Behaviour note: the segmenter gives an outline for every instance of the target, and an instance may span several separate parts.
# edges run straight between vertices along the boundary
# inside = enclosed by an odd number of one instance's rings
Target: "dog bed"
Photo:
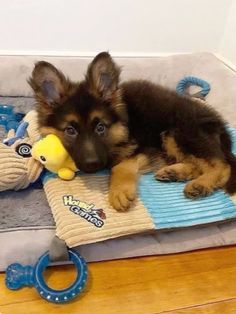
[[[55,233],[55,228],[50,209],[46,201],[44,191],[28,189],[24,191],[1,193],[0,214],[0,241],[1,245],[0,260],[0,269],[4,270],[6,266],[12,262],[18,261],[24,263],[34,263],[39,256],[47,250]],[[188,74],[203,78],[211,84],[212,90],[207,100],[213,106],[220,111],[232,126],[236,126],[236,118],[235,105],[236,95],[234,88],[236,81],[236,73],[213,55],[207,53],[184,55],[158,58],[121,58],[116,61],[124,67],[123,79],[139,77],[146,78],[175,89],[177,81]],[[179,252],[209,247],[236,244],[236,221],[220,223],[181,230],[164,231],[159,230],[154,234],[137,235],[124,238],[103,241],[98,243],[78,246],[81,253],[87,261],[95,261],[136,256]],[[43,58],[27,57],[0,57],[0,94],[6,97],[0,99],[1,103],[11,103],[25,111],[32,109],[33,100],[30,98],[31,94],[30,90],[25,82],[31,71],[34,61]],[[73,78],[80,79],[85,71],[86,66],[90,60],[86,58],[46,58],[64,71]]]

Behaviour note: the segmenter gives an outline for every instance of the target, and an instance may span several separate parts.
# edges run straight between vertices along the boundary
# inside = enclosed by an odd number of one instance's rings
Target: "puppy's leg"
[[[178,163],[168,166],[162,168],[156,172],[155,177],[157,180],[164,181],[184,181],[191,180],[197,178],[200,174],[200,172],[198,168],[193,164],[185,162],[180,162],[182,163]]]
[[[109,191],[109,202],[116,210],[121,211],[126,211],[130,206],[136,197],[137,183],[139,175],[139,170],[146,166],[148,163],[148,157],[143,154],[140,154],[124,160],[112,168]]]
[[[219,188],[224,188],[226,183],[229,179],[231,170],[229,165],[223,161],[219,159],[215,159],[208,162],[204,160],[198,160],[198,164],[202,171],[202,175],[190,182],[185,186],[184,192],[186,197],[193,198],[197,198],[206,196],[211,194],[215,190]]]
[[[213,150],[215,155],[220,157],[215,157],[210,159],[198,158],[193,155],[189,154],[188,155],[184,154],[178,145],[173,135],[173,134],[165,132],[162,137],[163,141],[163,148],[168,156],[174,157],[178,163],[164,168],[157,172],[156,177],[158,180],[172,181],[193,180],[185,186],[184,192],[187,197],[192,198],[204,197],[211,194],[215,190],[219,188],[224,188],[229,179],[231,170],[229,165],[224,160],[217,136],[214,139],[213,135],[209,141],[209,145],[203,148],[213,156]]]
[[[162,145],[166,155],[166,159],[172,159],[177,162],[172,165],[167,166],[162,168],[156,172],[155,179],[162,181],[182,181],[191,180],[197,177],[201,174],[195,164],[190,161],[186,160],[186,157],[180,149],[173,136],[172,132],[162,132]]]
[[[164,152],[165,152],[167,159],[173,160],[178,163],[183,161],[185,157],[185,156],[181,150],[178,146],[174,137],[172,133],[174,132],[169,132],[165,131],[167,132],[163,132],[161,136],[162,138],[162,147]]]

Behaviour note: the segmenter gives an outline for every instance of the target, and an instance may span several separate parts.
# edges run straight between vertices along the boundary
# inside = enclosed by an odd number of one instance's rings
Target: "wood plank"
[[[90,313],[95,312],[105,314],[121,313],[138,314],[159,313],[183,309],[186,313],[186,308],[228,300],[236,297],[236,247],[231,247],[165,256],[149,257],[89,264],[90,278],[86,291],[75,301],[65,305],[54,305],[40,299],[34,289],[25,288],[18,291],[10,291],[5,288],[2,274],[0,282],[0,311],[4,314],[12,313],[25,314],[26,308],[29,313]],[[65,282],[72,280],[74,273],[70,266],[54,268],[47,277],[49,283],[55,287],[62,287]]]
[[[169,312],[164,312],[167,314],[167,313],[172,314],[217,314],[235,314],[236,312],[236,299],[231,300],[222,301],[212,304],[202,305],[194,307],[195,308],[183,309],[176,310]]]
[[[27,313],[34,314],[38,314],[45,313],[52,314],[56,313],[63,314],[79,314],[77,313],[85,314],[95,312],[99,314],[104,313],[102,308],[96,308],[96,310],[79,308],[79,307],[76,303],[72,306],[73,305],[52,305],[46,306],[42,304],[41,300],[32,301],[19,303],[15,303],[10,305],[6,305],[1,307],[1,314],[10,314],[14,313],[19,314],[25,314],[27,308]],[[142,308],[138,313],[153,314],[207,314],[236,314],[236,299],[232,300],[222,301],[212,304],[196,306],[191,308],[179,309],[175,309],[170,311],[154,312],[149,311],[149,309]],[[121,313],[118,307],[114,313]],[[130,313],[128,308],[127,311],[122,314],[126,314]]]

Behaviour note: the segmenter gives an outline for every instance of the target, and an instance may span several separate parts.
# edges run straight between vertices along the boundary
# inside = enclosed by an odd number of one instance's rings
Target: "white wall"
[[[0,0],[0,54],[34,54],[57,55],[93,55],[100,50],[109,50],[115,55],[153,55],[161,53],[172,53],[202,51],[217,51],[224,31],[224,27],[232,0],[98,0]]]
[[[236,1],[234,0],[230,8],[228,17],[227,18],[225,29],[222,38],[219,49],[219,53],[223,56],[228,59],[236,65]]]

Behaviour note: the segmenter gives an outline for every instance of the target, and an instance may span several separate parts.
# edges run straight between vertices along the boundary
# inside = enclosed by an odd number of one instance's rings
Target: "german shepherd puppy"
[[[127,210],[135,199],[138,176],[141,171],[149,168],[155,159],[158,164],[164,151],[167,159],[171,159],[175,163],[165,165],[155,173],[156,179],[166,181],[191,181],[186,184],[184,191],[185,195],[190,198],[202,197],[211,194],[215,189],[223,188],[230,193],[236,192],[236,159],[231,152],[231,140],[221,116],[213,108],[187,97],[183,97],[172,91],[147,81],[129,81],[119,85],[120,69],[107,52],[102,52],[96,56],[89,66],[84,80],[79,83],[72,82],[51,64],[43,61],[36,64],[29,82],[34,91],[37,107],[40,130],[43,135],[53,133],[60,138],[79,169],[88,173],[92,173],[107,167],[111,167],[111,174],[109,196],[110,203],[116,210]]]

